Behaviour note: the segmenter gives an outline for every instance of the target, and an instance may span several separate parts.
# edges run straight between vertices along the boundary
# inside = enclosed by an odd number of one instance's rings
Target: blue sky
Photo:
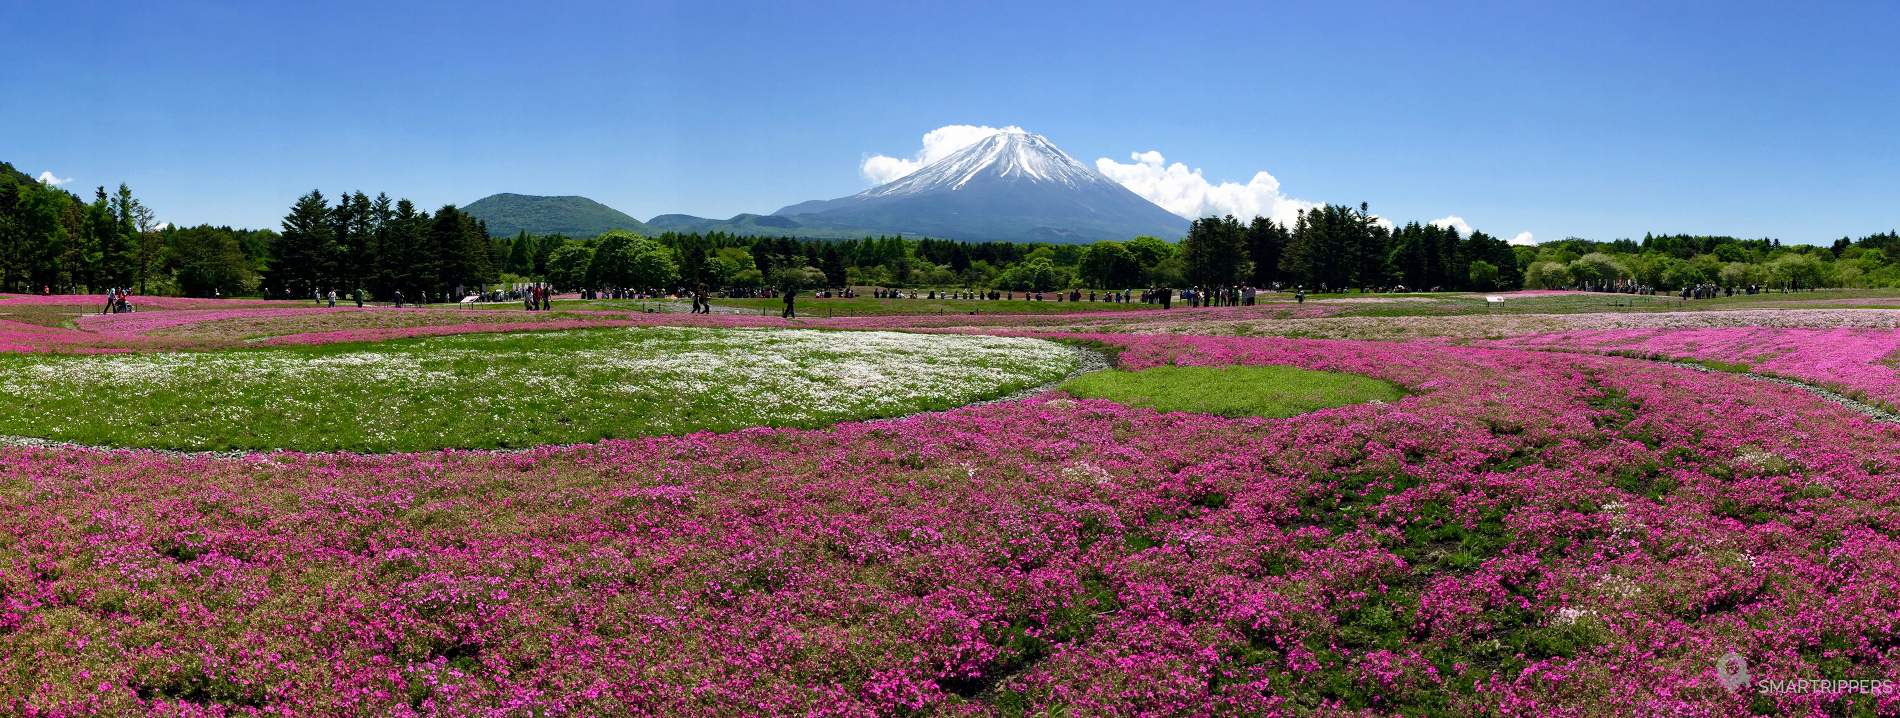
[[[8,60],[0,71],[0,157],[32,175],[48,170],[81,193],[126,180],[166,221],[275,227],[295,196],[310,189],[384,191],[431,206],[472,201],[493,192],[588,195],[643,219],[669,211],[721,217],[855,192],[870,185],[861,164],[873,154],[916,157],[924,133],[947,124],[1016,125],[1044,134],[1086,164],[1154,150],[1216,185],[1270,172],[1285,198],[1370,204],[1397,221],[1457,216],[1492,234],[1609,239],[1652,231],[1720,233],[1813,242],[1900,226],[1900,79],[1889,34],[1900,21],[1900,4],[1692,3],[1140,3],[348,3],[70,3],[0,0]]]

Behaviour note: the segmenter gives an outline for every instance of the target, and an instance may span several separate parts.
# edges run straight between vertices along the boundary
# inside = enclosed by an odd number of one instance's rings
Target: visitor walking
[[[332,289],[328,291],[327,300],[328,300],[327,307],[332,308],[336,307],[337,295],[336,290]]]
[[[795,311],[794,298],[797,290],[788,288],[784,293],[783,298],[784,309],[781,315],[783,319],[794,319],[796,316]]]
[[[365,298],[365,293],[363,289],[359,288],[354,290],[354,298],[357,308],[361,308],[364,306]]]

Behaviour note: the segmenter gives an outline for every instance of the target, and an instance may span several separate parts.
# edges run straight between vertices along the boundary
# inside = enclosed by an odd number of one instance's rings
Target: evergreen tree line
[[[1517,256],[1508,242],[1478,231],[1465,238],[1454,228],[1415,223],[1389,228],[1362,204],[1356,208],[1331,204],[1298,213],[1291,227],[1260,216],[1244,223],[1232,216],[1196,219],[1180,245],[1182,277],[1191,285],[1208,286],[1302,287],[1321,290],[1404,290],[1413,291],[1513,289],[1522,285]]]
[[[1210,217],[1197,220],[1179,243],[1148,236],[1083,245],[958,241],[890,236],[840,240],[669,233],[650,238],[616,231],[590,238],[523,234],[510,238],[490,237],[485,225],[451,204],[430,212],[383,194],[343,193],[333,203],[316,190],[296,199],[278,230],[162,226],[124,184],[111,194],[99,187],[90,202],[0,164],[0,291],[102,292],[108,287],[129,287],[138,293],[309,298],[313,292],[364,290],[381,300],[400,290],[412,298],[468,293],[485,285],[547,281],[564,290],[591,288],[752,290],[770,287],[926,287],[1034,291],[1240,285],[1340,290],[1488,290],[1639,285],[1669,292],[1686,286],[1900,287],[1900,234],[1891,232],[1819,246],[1705,235],[1656,235],[1603,242],[1575,238],[1517,247],[1491,235],[1414,222],[1393,227],[1371,215],[1367,206],[1325,205],[1301,213],[1288,225],[1265,218]]]
[[[0,162],[0,291],[103,291],[108,287],[152,289],[172,272],[165,236],[150,210],[123,183],[110,195],[103,186],[97,188],[92,202],[23,174],[7,163]]]
[[[282,231],[272,246],[270,266],[262,279],[265,296],[307,297],[333,290],[345,295],[361,288],[377,298],[388,298],[397,290],[419,299],[423,293],[438,297],[469,292],[498,279],[495,259],[510,250],[504,243],[491,239],[484,224],[449,204],[432,213],[418,208],[409,199],[391,200],[386,193],[370,198],[360,191],[341,194],[332,206],[319,190],[300,196],[282,222]]]
[[[698,286],[744,289],[799,284],[805,286],[951,287],[1040,291],[1085,287],[1113,289],[1160,286],[1293,286],[1380,289],[1402,284],[1415,289],[1487,289],[1519,286],[1521,276],[1515,254],[1505,241],[1480,233],[1461,238],[1456,230],[1414,223],[1392,231],[1376,221],[1365,210],[1334,205],[1302,213],[1292,228],[1258,217],[1245,225],[1233,217],[1198,219],[1178,244],[1147,236],[1083,245],[994,242],[982,243],[886,236],[846,240],[830,240],[666,233],[649,241],[673,254],[678,272],[673,282],[650,280],[641,287]],[[522,235],[513,239],[506,272],[547,278],[559,287],[599,286],[598,260],[587,255],[615,232],[590,242]],[[559,247],[555,258],[542,262],[532,250],[551,245]]]

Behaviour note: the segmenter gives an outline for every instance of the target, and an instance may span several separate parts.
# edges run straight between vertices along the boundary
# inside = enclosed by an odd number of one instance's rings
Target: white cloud
[[[1122,163],[1106,158],[1097,158],[1095,168],[1104,175],[1172,213],[1190,219],[1231,214],[1244,220],[1261,215],[1285,224],[1293,224],[1299,211],[1320,207],[1321,203],[1290,197],[1282,193],[1279,180],[1266,171],[1258,171],[1246,182],[1208,180],[1201,171],[1180,162],[1170,164],[1160,151],[1130,152],[1130,163]],[[1024,130],[1014,126],[1000,128],[983,125],[947,125],[923,134],[920,150],[908,158],[873,153],[862,160],[860,170],[865,179],[875,185],[891,182],[997,133]],[[1377,223],[1390,229],[1390,220],[1375,218]],[[1460,230],[1468,234],[1468,226]]]
[[[1468,237],[1473,231],[1473,229],[1464,218],[1456,215],[1450,215],[1442,218],[1431,220],[1428,224],[1443,228],[1448,227],[1456,229],[1461,237]]]
[[[1191,169],[1181,162],[1167,164],[1163,155],[1157,150],[1130,153],[1133,163],[1123,164],[1104,157],[1096,160],[1097,170],[1141,196],[1177,215],[1190,219],[1231,214],[1242,220],[1261,215],[1285,224],[1291,224],[1299,211],[1318,207],[1319,203],[1289,197],[1281,193],[1279,181],[1266,171],[1259,171],[1245,184],[1230,181],[1215,183],[1208,181],[1199,169]]]
[[[1465,219],[1457,215],[1450,215],[1445,217],[1430,221],[1429,224],[1440,227],[1454,227],[1462,237],[1469,237],[1475,230]],[[1507,240],[1507,243],[1513,245],[1532,246],[1536,244],[1533,233],[1526,231],[1522,231]]]
[[[49,170],[41,172],[37,179],[38,181],[47,185],[58,186],[72,181],[72,178],[60,178],[56,176]]]
[[[1002,128],[967,125],[948,125],[923,134],[921,150],[909,159],[878,154],[867,157],[861,162],[861,172],[866,179],[877,185],[888,183],[912,173],[924,166],[944,158],[962,149],[1000,132],[1009,131],[1021,132],[1021,128],[1010,126]]]

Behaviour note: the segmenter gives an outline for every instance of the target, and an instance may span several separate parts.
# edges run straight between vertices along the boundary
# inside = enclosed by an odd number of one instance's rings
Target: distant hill
[[[576,238],[590,238],[609,230],[622,229],[647,234],[655,233],[646,224],[624,213],[585,197],[575,196],[540,196],[502,193],[489,196],[460,208],[466,213],[485,222],[490,233],[497,236],[512,236],[524,231],[534,234],[561,234]]]
[[[16,184],[36,181],[33,177],[17,170],[14,166],[7,162],[0,162],[0,179],[3,179],[10,184]]]
[[[725,220],[705,218],[682,214],[666,214],[651,218],[645,224],[655,232],[697,233],[706,234],[715,232],[742,236],[780,236],[819,239],[841,239],[874,236],[877,232],[832,226],[807,226],[790,217],[743,213]]]

